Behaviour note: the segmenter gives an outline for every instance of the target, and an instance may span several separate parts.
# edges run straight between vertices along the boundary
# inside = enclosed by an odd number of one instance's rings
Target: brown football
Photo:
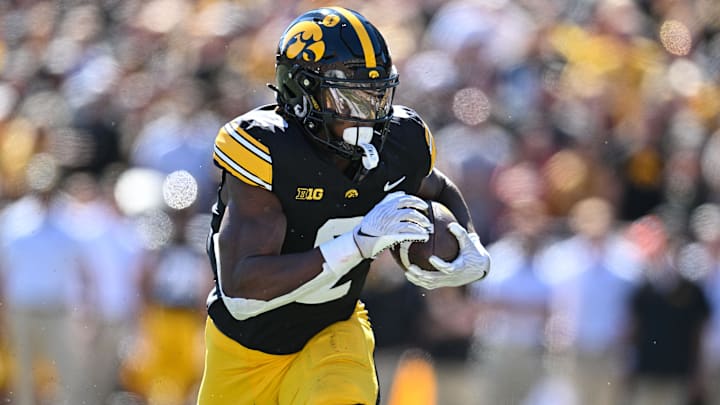
[[[433,255],[437,256],[442,259],[449,262],[454,260],[457,256],[459,252],[459,246],[456,237],[446,228],[450,223],[458,221],[450,210],[442,204],[436,201],[427,201],[430,205],[427,214],[434,226],[434,231],[427,242],[403,243],[393,247],[390,251],[397,263],[403,268],[401,255],[407,254],[407,258],[409,262],[416,265],[425,270],[432,271],[436,269],[429,263],[428,259]]]

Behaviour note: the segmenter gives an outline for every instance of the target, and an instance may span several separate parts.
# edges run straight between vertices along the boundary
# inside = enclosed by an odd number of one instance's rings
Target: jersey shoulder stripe
[[[272,159],[269,148],[240,127],[240,123],[236,119],[222,127],[216,138],[214,150],[214,160],[222,167],[239,179],[251,185],[264,187],[268,190],[272,190]]]
[[[429,149],[430,157],[430,165],[429,169],[428,174],[432,171],[435,165],[436,155],[436,150],[435,141],[433,136],[429,128],[423,123],[425,127],[425,137],[426,143]]]

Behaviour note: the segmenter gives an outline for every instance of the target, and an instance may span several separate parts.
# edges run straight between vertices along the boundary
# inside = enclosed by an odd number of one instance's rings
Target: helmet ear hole
[[[276,79],[278,90],[277,97],[279,104],[287,106],[293,106],[302,105],[304,92],[302,88],[295,79],[297,69],[289,69],[286,65],[279,64],[276,68]]]
[[[298,78],[298,81],[299,85],[309,93],[313,93],[315,91],[319,84],[316,79],[313,78],[306,75],[302,75],[302,77]]]

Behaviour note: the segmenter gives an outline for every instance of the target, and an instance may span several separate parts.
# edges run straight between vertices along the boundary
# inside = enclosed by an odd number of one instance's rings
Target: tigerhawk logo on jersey
[[[319,188],[297,187],[297,193],[295,197],[296,200],[314,201],[318,201],[322,199],[324,194],[324,188]]]
[[[346,199],[357,198],[359,195],[358,190],[354,188],[350,189],[345,192],[345,197]]]

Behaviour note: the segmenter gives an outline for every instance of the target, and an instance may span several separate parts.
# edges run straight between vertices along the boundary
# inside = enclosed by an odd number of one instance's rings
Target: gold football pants
[[[209,318],[206,325],[206,348],[205,369],[198,398],[198,405],[349,405],[353,404],[376,405],[378,385],[373,358],[374,338],[364,305],[359,302],[354,313],[348,320],[335,323],[320,332],[310,340],[300,352],[286,355],[274,355],[246,348],[220,332]]]

